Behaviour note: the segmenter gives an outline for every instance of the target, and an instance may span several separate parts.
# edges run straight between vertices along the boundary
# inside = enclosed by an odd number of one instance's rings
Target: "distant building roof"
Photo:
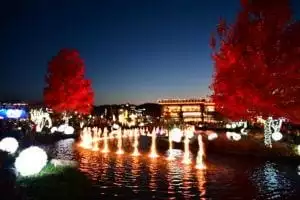
[[[166,99],[158,100],[158,103],[162,105],[166,105],[175,104],[173,105],[182,104],[201,104],[212,105],[216,105],[213,102],[207,99],[201,98],[197,99]]]

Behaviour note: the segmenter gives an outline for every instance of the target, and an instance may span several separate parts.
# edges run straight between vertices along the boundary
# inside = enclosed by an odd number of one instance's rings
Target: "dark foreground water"
[[[93,152],[81,149],[75,145],[73,138],[60,141],[53,145],[45,147],[53,157],[65,159],[76,159],[79,163],[80,170],[90,177],[93,181],[98,199],[162,199],[218,199],[222,200],[229,199],[300,199],[300,175],[298,175],[297,167],[298,163],[277,162],[257,160],[252,158],[227,156],[208,154],[206,162],[207,170],[198,170],[194,169],[195,163],[189,166],[182,164],[182,150],[176,150],[177,160],[171,161],[166,161],[166,155],[163,151],[158,159],[150,159],[145,151],[140,157],[132,157],[129,152],[123,155],[115,155],[113,152],[106,155],[99,152]]]

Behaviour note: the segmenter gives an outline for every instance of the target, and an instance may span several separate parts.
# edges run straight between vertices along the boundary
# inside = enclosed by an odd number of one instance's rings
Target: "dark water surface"
[[[278,162],[261,160],[239,156],[239,157],[209,154],[206,161],[207,170],[195,170],[195,154],[193,158],[193,164],[187,166],[181,163],[183,152],[180,150],[176,150],[177,158],[175,161],[166,161],[166,152],[160,153],[160,157],[156,159],[149,159],[147,153],[142,153],[141,157],[134,157],[130,156],[131,148],[123,155],[115,155],[115,150],[105,155],[100,152],[94,152],[82,149],[76,146],[73,139],[68,139],[60,141],[53,145],[45,147],[53,157],[64,159],[74,159],[78,161],[80,170],[92,179],[96,191],[97,199],[170,199],[260,199],[264,200],[269,199],[300,199],[300,176],[297,171],[297,166],[300,162],[296,163]],[[116,144],[111,144],[114,148]]]

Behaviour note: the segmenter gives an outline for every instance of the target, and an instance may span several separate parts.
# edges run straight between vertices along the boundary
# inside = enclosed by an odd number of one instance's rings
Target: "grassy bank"
[[[45,200],[49,199],[62,200],[80,200],[89,199],[92,194],[92,186],[91,182],[83,173],[78,170],[74,168],[66,167],[55,167],[49,163],[39,174],[33,177],[22,177],[17,179],[17,184],[19,187],[20,195],[24,199]]]

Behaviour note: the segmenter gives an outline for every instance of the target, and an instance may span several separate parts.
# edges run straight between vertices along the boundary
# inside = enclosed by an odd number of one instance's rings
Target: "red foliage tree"
[[[217,37],[212,36],[211,45],[213,49],[214,72],[213,81],[211,88],[214,92],[212,98],[215,103],[218,111],[232,119],[248,119],[260,115],[260,116],[285,117],[296,123],[300,122],[300,21],[292,21],[292,16],[288,0],[268,1],[270,0],[241,0],[242,8],[238,15],[235,23],[231,25],[227,25],[223,19],[217,27]]]
[[[94,101],[94,94],[92,89],[90,80],[84,78],[85,71],[84,70],[84,63],[79,54],[76,50],[68,49],[63,49],[48,63],[48,72],[46,76],[46,86],[44,89],[44,103],[51,108],[56,112],[63,113],[68,113],[77,112],[83,114],[90,114]]]

